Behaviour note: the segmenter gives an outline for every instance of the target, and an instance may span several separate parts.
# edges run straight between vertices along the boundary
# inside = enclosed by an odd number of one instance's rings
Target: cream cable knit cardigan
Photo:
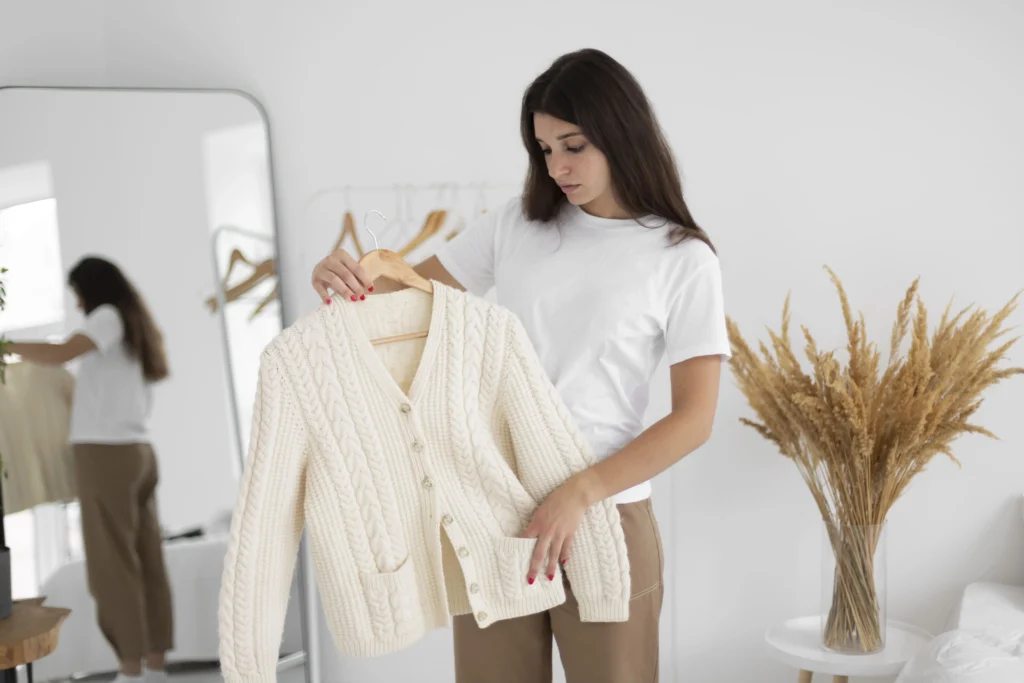
[[[526,580],[535,540],[518,538],[538,504],[560,484],[595,461],[545,374],[520,322],[506,309],[435,282],[429,333],[407,397],[383,366],[349,301],[322,307],[285,330],[263,352],[247,464],[233,519],[220,596],[220,657],[226,683],[263,683],[275,680],[275,667],[300,533],[307,526],[324,611],[337,649],[349,656],[379,656],[410,645],[432,628],[449,625],[452,614],[473,612],[479,626],[550,609],[566,600],[560,574],[552,582],[542,576],[531,586]],[[617,507],[609,499],[589,508],[573,541],[566,570],[585,621],[624,621],[629,617],[629,564]],[[440,533],[449,539],[462,577],[446,581]],[[448,595],[451,584],[460,586],[460,595]]]

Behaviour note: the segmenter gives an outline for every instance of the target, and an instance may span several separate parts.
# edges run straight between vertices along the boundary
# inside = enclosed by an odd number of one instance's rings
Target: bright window
[[[35,519],[31,509],[14,514],[6,515],[4,521],[7,545],[10,549],[11,563],[12,599],[22,599],[36,596],[38,592],[38,581],[36,559],[35,532]]]
[[[0,265],[9,269],[4,276],[7,294],[6,308],[0,316],[0,332],[40,327],[64,321],[64,280],[58,231],[56,200],[51,198],[16,205],[0,210]]]

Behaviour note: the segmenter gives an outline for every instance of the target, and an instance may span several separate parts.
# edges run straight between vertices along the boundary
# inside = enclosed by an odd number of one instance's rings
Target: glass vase
[[[886,525],[844,525],[826,521],[823,526],[822,551],[822,585],[821,636],[824,649],[843,654],[869,654],[881,651],[885,646],[887,591],[887,540]]]

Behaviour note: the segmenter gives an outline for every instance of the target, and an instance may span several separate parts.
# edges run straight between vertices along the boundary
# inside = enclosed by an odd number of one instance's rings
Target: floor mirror
[[[0,87],[0,267],[6,267],[7,306],[0,318],[0,332],[13,340],[60,340],[82,328],[84,317],[69,281],[69,270],[86,258],[99,258],[116,265],[136,290],[162,334],[169,368],[167,378],[153,385],[149,430],[159,474],[156,496],[165,563],[172,594],[174,646],[167,656],[171,681],[219,682],[217,601],[231,517],[243,471],[261,351],[283,326],[268,121],[257,101],[245,94],[227,91]],[[102,634],[88,586],[79,508],[73,491],[23,485],[38,467],[37,454],[5,454],[6,543],[10,549],[13,598],[45,597],[46,604],[70,609],[55,652],[33,663],[34,681],[108,680],[117,668],[116,657]],[[280,649],[278,680],[283,683],[316,682],[307,549],[302,542]],[[74,466],[74,456],[63,452],[48,467]],[[76,379],[74,360],[65,367],[69,384]],[[17,361],[7,371],[17,376]]]

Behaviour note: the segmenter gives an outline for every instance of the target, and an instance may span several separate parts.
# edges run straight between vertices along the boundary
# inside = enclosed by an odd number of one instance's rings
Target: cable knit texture
[[[376,352],[352,302],[323,306],[283,331],[263,352],[247,462],[233,520],[220,597],[220,658],[226,683],[265,683],[273,680],[300,534],[307,527],[324,613],[338,651],[349,656],[379,656],[411,645],[432,628],[447,626],[453,614],[473,613],[480,626],[553,608],[566,600],[560,575],[526,583],[535,540],[520,538],[538,504],[559,485],[596,461],[543,370],[518,318],[501,307],[435,282],[428,334],[408,392],[402,390]],[[617,507],[608,499],[588,509],[573,542],[570,560],[565,567],[585,621],[626,621],[630,602],[629,564]],[[403,297],[402,292],[375,297]]]

